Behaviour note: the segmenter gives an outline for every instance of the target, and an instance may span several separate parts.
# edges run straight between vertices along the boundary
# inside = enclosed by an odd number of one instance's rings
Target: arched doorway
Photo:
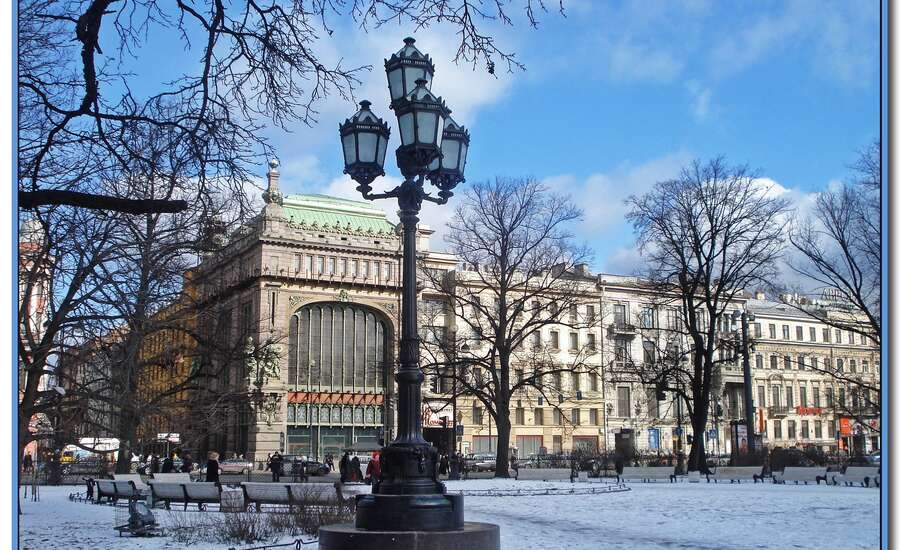
[[[342,449],[356,442],[377,442],[384,426],[385,382],[389,374],[390,341],[390,327],[385,317],[373,309],[357,304],[338,302],[309,304],[299,309],[291,318],[289,327],[288,372],[289,397],[287,416],[288,431],[286,445],[288,454],[306,455],[323,459],[326,454],[339,455]]]

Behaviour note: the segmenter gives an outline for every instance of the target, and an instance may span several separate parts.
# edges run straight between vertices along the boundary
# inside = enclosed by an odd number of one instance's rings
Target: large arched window
[[[341,303],[317,303],[303,307],[293,315],[290,322],[289,339],[288,385],[300,391],[372,393],[383,393],[388,348],[386,324],[382,317],[371,310],[357,305]]]

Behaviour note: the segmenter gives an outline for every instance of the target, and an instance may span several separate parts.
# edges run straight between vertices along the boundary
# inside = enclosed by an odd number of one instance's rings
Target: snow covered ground
[[[709,549],[737,550],[769,548],[820,549],[876,549],[879,544],[879,490],[859,488],[760,484],[702,484],[629,483],[630,491],[601,494],[518,496],[466,496],[466,520],[499,523],[503,549],[520,549]],[[39,503],[21,498],[20,548],[39,549],[109,548],[142,550],[186,547],[166,537],[153,539],[119,538],[114,530],[115,508],[68,501],[68,494],[84,487],[41,487]],[[447,482],[449,491],[495,491],[500,494],[510,489],[572,488],[570,483],[489,479]],[[244,545],[190,544],[191,550],[211,550]],[[166,526],[175,512],[155,511],[158,519]],[[294,540],[288,536],[280,542]]]

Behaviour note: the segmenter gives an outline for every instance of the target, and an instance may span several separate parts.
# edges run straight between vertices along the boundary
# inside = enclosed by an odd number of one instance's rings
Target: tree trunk
[[[496,463],[495,470],[495,477],[510,477],[509,468],[509,442],[511,429],[511,425],[509,417],[508,406],[505,411],[498,407],[498,418],[496,419],[497,437]]]

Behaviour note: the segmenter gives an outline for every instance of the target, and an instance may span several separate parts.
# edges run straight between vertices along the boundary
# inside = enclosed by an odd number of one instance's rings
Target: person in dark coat
[[[22,469],[23,473],[33,472],[33,460],[31,455],[32,454],[28,453],[24,455],[22,463]]]
[[[354,456],[351,461],[352,481],[358,482],[363,480],[363,474],[361,468],[361,464],[358,456]]]
[[[447,475],[449,468],[449,460],[446,454],[442,454],[440,458],[439,465],[439,475]]]
[[[193,461],[189,453],[185,453],[182,459],[182,464],[180,468],[180,472],[185,473],[190,473],[193,469]]]
[[[160,464],[158,456],[155,453],[151,455],[150,462],[150,470],[151,474],[160,473]]]
[[[367,481],[375,485],[377,485],[381,478],[381,474],[380,453],[374,452],[372,457],[367,466],[366,477]]]
[[[174,470],[174,459],[175,453],[171,451],[169,455],[165,458],[162,464],[161,473],[172,473]]]
[[[282,474],[282,470],[283,460],[279,452],[277,450],[272,456],[271,461],[272,482],[278,482]]]
[[[205,482],[219,482],[219,477],[220,469],[218,460],[219,456],[217,452],[211,451],[208,455],[208,460],[206,466],[206,475]]]
[[[347,482],[350,478],[350,456],[349,452],[345,452],[339,462],[340,480],[342,483]]]

